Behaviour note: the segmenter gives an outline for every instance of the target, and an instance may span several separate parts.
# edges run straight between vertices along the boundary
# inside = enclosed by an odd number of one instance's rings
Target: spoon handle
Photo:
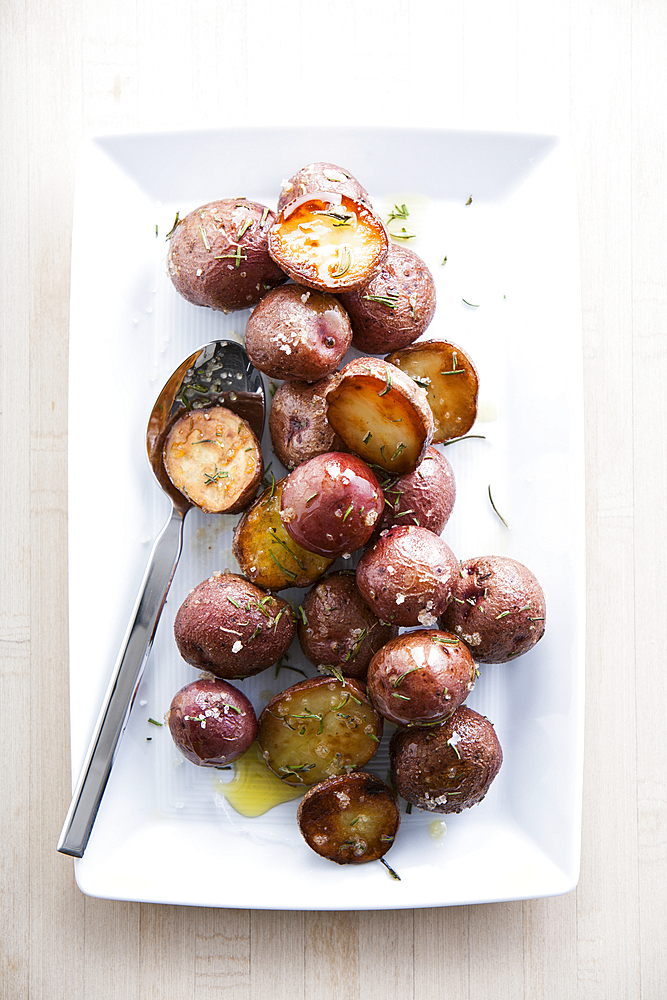
[[[174,506],[170,518],[155,541],[133,613],[77,784],[56,849],[62,853],[79,858],[83,857],[111,769],[118,741],[125,727],[170,585],[181,553],[184,517],[186,512]]]

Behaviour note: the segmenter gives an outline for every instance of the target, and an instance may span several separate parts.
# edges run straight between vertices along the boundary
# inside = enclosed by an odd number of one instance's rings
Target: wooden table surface
[[[1,283],[2,601],[0,605],[2,790],[2,997],[10,1000],[208,998],[393,998],[645,1000],[667,996],[666,857],[667,672],[664,667],[667,600],[658,561],[665,551],[667,336],[667,183],[665,178],[667,6],[663,0],[412,0],[345,0],[329,5],[316,0],[196,0],[122,0],[105,4],[84,0],[5,0],[0,11],[2,158],[0,177]],[[584,345],[587,551],[587,709],[581,880],[575,892],[554,899],[409,911],[332,913],[240,911],[105,901],[84,897],[75,886],[71,862],[54,849],[70,796],[67,605],[67,366],[70,242],[76,145],[87,129],[241,124],[247,122],[512,127],[569,133],[574,151],[579,204]]]

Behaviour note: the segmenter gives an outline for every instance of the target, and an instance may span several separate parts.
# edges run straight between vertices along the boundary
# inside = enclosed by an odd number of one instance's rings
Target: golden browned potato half
[[[278,387],[273,399],[269,416],[269,428],[274,452],[282,464],[289,470],[318,455],[333,451],[345,451],[344,443],[333,430],[327,421],[325,393],[334,376],[330,375],[313,383],[296,380],[287,381]]]
[[[432,439],[434,430],[433,416],[424,391],[408,376],[394,366],[377,358],[363,357],[352,361],[340,371],[327,391],[327,418],[334,431],[342,438],[348,449],[358,455],[369,464],[377,466],[391,474],[402,475],[415,469],[423,457]]]
[[[470,430],[477,416],[478,378],[474,364],[466,353],[458,346],[449,342],[432,340],[420,342],[388,355],[385,360],[401,369],[426,391],[428,403],[432,411],[435,424],[434,443],[445,441],[464,435]]]
[[[319,191],[307,194],[293,201],[282,209],[269,233],[269,251],[278,266],[296,282],[317,289],[334,293],[352,289],[368,282],[386,259],[389,243],[387,232],[382,221],[367,204],[344,195]]]
[[[253,582],[266,590],[275,591],[291,587],[308,587],[321,577],[333,563],[333,559],[308,551],[295,542],[287,532],[280,515],[284,479],[269,486],[240,519],[234,532],[233,547],[234,554],[245,576]]]
[[[277,207],[278,212],[295,199],[314,191],[328,191],[346,195],[353,199],[371,205],[368,193],[354,177],[348,171],[337,165],[326,162],[315,162],[304,166],[287,180],[283,181]]]
[[[447,721],[436,727],[423,729],[413,728],[395,732],[390,744],[391,769],[394,785],[399,794],[409,802],[421,809],[442,813],[457,813],[478,803],[484,798],[502,763],[503,757],[502,750],[493,726],[487,719],[463,704]]]
[[[174,423],[166,440],[163,451],[164,467],[173,485],[199,508],[209,513],[236,513],[246,508],[254,497],[263,475],[263,462],[259,443],[248,422],[224,406],[188,411]]]
[[[317,677],[300,682],[275,696],[261,714],[258,724],[258,742],[269,768],[289,785],[313,785],[335,775],[346,774],[364,766],[374,756],[382,736],[382,721],[359,683],[349,678],[343,683],[332,677]]]
[[[283,283],[287,277],[268,253],[268,233],[275,217],[267,207],[243,198],[232,198],[208,203],[190,213],[176,224],[171,234],[167,266],[169,275],[177,291],[191,303],[227,312],[254,306],[268,290]]]
[[[318,854],[339,864],[359,864],[377,860],[384,856],[394,842],[400,823],[400,813],[395,795],[387,785],[374,775],[362,771],[351,774],[334,777],[311,788],[302,799],[297,812],[297,819],[301,832],[309,847]]]

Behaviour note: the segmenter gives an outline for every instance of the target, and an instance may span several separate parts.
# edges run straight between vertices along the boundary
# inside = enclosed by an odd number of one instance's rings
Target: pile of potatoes
[[[226,311],[254,306],[245,331],[245,349],[256,368],[279,381],[268,420],[273,450],[289,473],[256,496],[263,469],[261,449],[243,420],[214,415],[224,432],[196,427],[186,411],[165,446],[165,466],[175,485],[206,510],[242,512],[234,533],[234,551],[241,573],[216,573],[193,589],[175,617],[175,639],[183,659],[205,673],[176,694],[166,718],[176,746],[195,764],[218,767],[239,758],[256,739],[269,769],[287,783],[307,790],[298,810],[299,827],[312,850],[340,864],[380,860],[394,842],[400,821],[398,794],[416,807],[439,813],[458,813],[483,799],[502,764],[502,750],[492,723],[464,704],[478,677],[477,663],[505,663],[529,651],[544,634],[546,611],[543,590],[529,569],[511,558],[489,555],[460,561],[441,536],[457,499],[453,468],[436,445],[466,435],[477,417],[478,378],[474,363],[462,347],[440,340],[422,340],[436,309],[435,285],[427,265],[406,246],[393,244],[364,187],[346,170],[331,163],[312,163],[284,182],[276,210],[238,198],[203,205],[176,224],[170,238],[168,269],[176,290],[192,303]],[[234,684],[279,662],[295,639],[319,673],[276,694],[257,717],[249,701]],[[363,770],[379,748],[385,720],[398,727],[390,740],[391,787]],[[297,611],[277,594],[293,586],[308,589]],[[340,367],[351,345],[363,354]],[[190,438],[212,448],[188,449]],[[211,486],[222,499],[211,507]]]

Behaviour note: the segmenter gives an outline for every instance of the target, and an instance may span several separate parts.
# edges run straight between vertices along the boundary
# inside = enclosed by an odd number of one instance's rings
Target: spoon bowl
[[[79,858],[83,856],[108,779],[119,740],[125,727],[152,643],[163,606],[181,553],[184,517],[193,505],[171,482],[164,467],[163,447],[171,426],[184,412],[222,405],[247,420],[260,441],[265,419],[266,402],[262,377],[250,362],[244,349],[237,342],[224,340],[209,343],[186,358],[173,373],[159,395],[149,417],[146,440],[149,463],[160,486],[172,501],[171,514],[154,544],[135,606],[73,796],[58,844],[58,851]]]

